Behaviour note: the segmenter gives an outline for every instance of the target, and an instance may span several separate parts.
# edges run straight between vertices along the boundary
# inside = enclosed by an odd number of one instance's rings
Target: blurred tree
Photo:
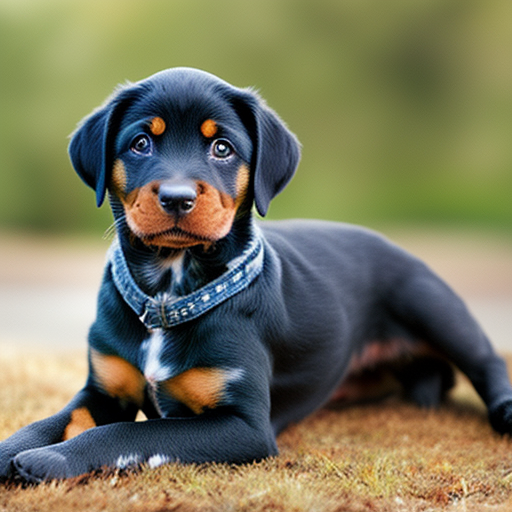
[[[507,0],[434,0],[430,2],[406,2],[402,0],[261,0],[254,2],[231,0],[149,0],[142,4],[133,0],[0,0],[0,227],[66,231],[103,229],[111,222],[107,207],[95,213],[93,196],[72,172],[66,153],[67,137],[81,117],[102,102],[118,82],[135,81],[164,68],[181,65],[203,68],[239,86],[255,86],[295,131],[304,145],[303,161],[294,182],[273,204],[269,216],[276,218],[294,216],[319,217],[375,224],[386,222],[464,222],[512,228],[512,146],[508,141],[512,126],[512,30],[512,4]]]

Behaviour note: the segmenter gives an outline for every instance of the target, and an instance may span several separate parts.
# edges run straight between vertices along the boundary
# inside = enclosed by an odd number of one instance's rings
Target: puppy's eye
[[[145,134],[140,134],[135,137],[132,141],[130,145],[130,149],[135,153],[143,155],[147,155],[151,154],[152,150],[152,146],[150,137]]]
[[[223,139],[219,139],[214,141],[211,148],[212,153],[214,157],[223,159],[227,158],[233,154],[234,150],[231,144],[227,140]]]

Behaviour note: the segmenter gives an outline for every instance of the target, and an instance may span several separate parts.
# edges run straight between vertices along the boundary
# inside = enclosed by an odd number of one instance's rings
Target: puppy
[[[453,383],[452,364],[465,372],[488,407],[491,425],[502,434],[512,432],[512,389],[503,363],[461,300],[421,262],[372,231],[348,225],[315,221],[255,222],[252,206],[264,217],[271,201],[291,180],[301,155],[296,138],[253,91],[234,87],[205,72],[184,68],[165,70],[143,81],[122,87],[100,108],[85,119],[73,135],[69,150],[72,164],[83,181],[95,190],[98,207],[108,193],[118,234],[110,250],[98,299],[97,317],[89,332],[89,374],[85,386],[60,413],[25,427],[0,444],[0,475],[34,481],[70,477],[103,467],[122,467],[145,463],[151,467],[171,461],[244,463],[277,454],[276,437],[289,423],[300,420],[334,398],[342,402],[382,394],[381,377],[391,375],[406,397],[425,407],[437,406]],[[138,410],[144,411],[148,421],[134,422]]]

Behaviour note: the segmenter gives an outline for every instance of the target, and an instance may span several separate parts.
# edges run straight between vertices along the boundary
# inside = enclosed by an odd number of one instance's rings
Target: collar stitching
[[[155,329],[159,328],[168,329],[172,327],[199,317],[249,286],[252,282],[262,271],[264,258],[263,243],[260,233],[256,231],[248,248],[237,258],[230,263],[226,272],[210,283],[186,296],[180,297],[171,297],[166,294],[158,294],[154,297],[146,294],[138,287],[130,273],[117,238],[113,243],[109,252],[109,261],[111,265],[113,279],[117,289],[125,301],[133,310],[148,329]]]

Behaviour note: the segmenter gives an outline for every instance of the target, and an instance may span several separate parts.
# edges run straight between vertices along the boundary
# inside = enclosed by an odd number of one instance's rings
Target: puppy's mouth
[[[135,235],[142,240],[146,245],[163,246],[174,248],[184,248],[202,244],[209,245],[216,241],[205,236],[199,235],[185,230],[177,226],[174,227],[154,233],[139,233]]]
[[[152,182],[121,197],[125,212],[127,224],[133,235],[148,246],[165,247],[176,249],[181,249],[201,245],[208,247],[228,234],[234,221],[237,205],[235,199],[204,182],[196,182],[194,196],[186,200],[181,195],[185,192],[190,193],[190,187],[171,187],[164,190],[161,182]],[[178,199],[172,194],[179,194]]]

